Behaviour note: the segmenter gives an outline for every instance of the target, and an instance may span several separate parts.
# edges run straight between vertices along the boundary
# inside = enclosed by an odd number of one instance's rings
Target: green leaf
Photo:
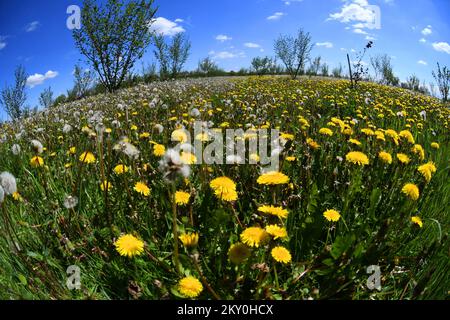
[[[40,254],[35,252],[29,251],[28,250],[27,255],[30,257],[35,259],[39,261],[43,261],[43,256]]]
[[[25,285],[26,287],[27,283],[27,280],[23,274],[19,274],[18,277],[19,280],[21,284]]]
[[[349,249],[354,241],[355,237],[354,235],[348,235],[346,236],[338,236],[335,240],[333,244],[330,252],[331,256],[335,259],[337,259],[345,252]]]

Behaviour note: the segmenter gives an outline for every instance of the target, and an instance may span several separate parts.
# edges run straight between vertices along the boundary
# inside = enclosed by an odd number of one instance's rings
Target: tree
[[[217,64],[209,57],[207,57],[198,62],[197,72],[209,76],[213,74],[218,73],[221,71]]]
[[[329,75],[329,66],[325,63],[324,62],[321,66],[321,75],[325,77],[328,77]]]
[[[374,57],[371,57],[371,64],[375,72],[375,76],[376,80],[379,79],[380,84],[397,86],[399,83],[399,79],[395,76],[393,72],[393,68],[391,62],[391,58],[386,54],[378,55]]]
[[[50,86],[46,89],[44,89],[44,91],[40,94],[39,101],[42,107],[47,108],[51,107],[52,106],[54,101],[53,98],[53,92]]]
[[[313,47],[310,34],[304,32],[301,28],[298,32],[297,37],[295,37],[288,35],[280,35],[275,41],[274,46],[274,50],[277,56],[282,62],[285,66],[288,74],[291,75],[292,79],[296,79],[299,73],[303,75],[304,71],[305,64],[310,58],[310,53]]]
[[[256,74],[261,76],[266,74],[271,73],[276,69],[276,64],[274,60],[267,56],[265,57],[256,57],[252,59],[251,63],[252,69]]]
[[[99,76],[99,80],[108,91],[112,92],[119,88],[121,84],[138,59],[142,58],[145,50],[151,41],[151,33],[149,29],[156,11],[152,8],[153,0],[130,0],[126,2],[118,0],[109,0],[103,5],[97,5],[96,0],[84,0],[81,15],[81,28],[73,31],[75,45],[86,58],[88,62]]]
[[[337,78],[341,78],[342,76],[343,68],[341,62],[338,67],[333,68],[332,73],[333,77]]]
[[[13,120],[17,120],[22,116],[24,109],[24,105],[26,101],[27,97],[25,90],[27,79],[27,75],[25,70],[23,66],[19,65],[15,71],[15,85],[10,87],[7,84],[5,87],[0,93],[0,102],[4,107],[4,109],[8,116]]]
[[[85,97],[89,91],[94,82],[94,76],[93,72],[87,69],[83,69],[77,64],[75,67],[74,72],[74,76],[75,80],[74,85],[72,92],[75,97],[75,99],[79,99]]]
[[[169,47],[169,65],[171,72],[171,77],[176,78],[181,71],[189,56],[191,47],[191,43],[187,37],[184,33],[177,33],[173,38],[170,46]]]
[[[317,75],[319,71],[321,64],[321,56],[315,57],[311,64],[309,68],[307,73],[310,75]]]
[[[169,77],[176,78],[181,71],[189,56],[191,47],[191,44],[189,40],[183,33],[178,33],[173,37],[171,42],[167,43],[163,34],[155,35],[154,40],[155,49],[154,50],[154,54],[156,59],[159,63],[160,67],[160,76],[163,80]]]
[[[450,88],[450,69],[448,69],[445,65],[441,70],[441,68],[438,62],[437,64],[437,68],[436,73],[433,69],[432,74],[437,83],[437,86],[440,93],[444,102],[447,102],[448,100]]]
[[[165,41],[164,36],[163,34],[159,34],[154,36],[154,47],[155,45],[154,54],[156,59],[159,63],[160,69],[160,78],[163,79],[167,78],[169,73],[169,65],[168,46]]]
[[[67,101],[67,97],[63,94],[62,94],[58,96],[55,100],[53,104],[55,106],[59,105],[66,102]]]

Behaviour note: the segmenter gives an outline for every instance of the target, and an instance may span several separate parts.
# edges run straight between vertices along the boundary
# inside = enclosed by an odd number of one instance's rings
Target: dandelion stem
[[[273,267],[274,271],[275,281],[277,289],[279,290],[279,284],[277,271],[276,264],[274,264],[274,269]]]
[[[175,266],[177,273],[180,273],[179,260],[178,246],[177,215],[177,207],[175,199],[176,188],[174,183],[172,183],[172,225],[174,241],[174,253],[173,251],[174,257],[173,255]]]
[[[198,258],[193,257],[192,259],[194,263],[194,265],[203,283],[209,292],[213,295],[216,300],[221,300],[220,296],[215,292],[206,279],[203,274],[198,263]]]

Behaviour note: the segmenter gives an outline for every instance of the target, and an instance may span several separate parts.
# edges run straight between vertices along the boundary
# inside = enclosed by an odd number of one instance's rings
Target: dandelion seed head
[[[12,195],[13,193],[17,192],[17,186],[15,177],[10,173],[8,172],[2,172],[0,175],[0,184],[3,188],[4,192],[8,195]]]

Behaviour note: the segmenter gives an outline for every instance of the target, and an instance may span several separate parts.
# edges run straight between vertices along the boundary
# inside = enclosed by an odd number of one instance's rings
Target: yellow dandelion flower
[[[330,210],[326,210],[323,214],[323,216],[327,219],[325,220],[336,222],[340,219],[341,215],[340,214],[337,210],[331,209]]]
[[[286,184],[290,181],[289,177],[284,174],[280,172],[275,171],[271,171],[263,174],[258,177],[257,182],[258,184],[267,185],[273,185]]]
[[[122,164],[117,165],[114,169],[114,172],[118,175],[125,173],[126,173],[130,170],[129,169],[126,165]]]
[[[145,196],[146,197],[150,195],[150,188],[143,182],[137,182],[135,185],[134,190],[139,193]]]
[[[315,150],[319,149],[320,147],[320,145],[315,141],[311,138],[307,138],[306,141],[309,147],[310,147]]]
[[[396,155],[398,160],[403,164],[408,164],[410,161],[410,159],[408,155],[401,153],[399,153]]]
[[[420,160],[424,160],[425,156],[425,153],[423,147],[419,144],[415,144],[412,149],[412,151],[414,154],[418,154],[420,159]]]
[[[331,129],[327,128],[322,128],[319,130],[319,134],[326,135],[331,137],[333,135],[333,131]]]
[[[73,147],[69,148],[69,154],[73,154],[71,155],[76,154],[76,147]]]
[[[267,225],[265,229],[267,233],[274,237],[274,239],[278,239],[279,238],[283,239],[287,237],[288,236],[287,233],[286,229],[277,225]]]
[[[277,207],[270,205],[271,206],[264,205],[258,208],[259,213],[260,212],[277,216],[280,218],[287,218],[288,214],[288,210],[285,209],[281,207]]]
[[[354,164],[363,165],[361,166],[367,165],[369,164],[369,160],[367,156],[364,153],[360,152],[349,152],[346,156],[346,161]]]
[[[240,236],[242,242],[247,245],[251,247],[259,247],[259,245],[263,243],[267,240],[268,236],[267,232],[263,229],[259,227],[249,227],[242,232]]]
[[[288,140],[294,140],[295,136],[293,134],[283,133],[279,136],[282,138]]]
[[[379,151],[378,158],[381,159],[384,163],[388,164],[391,164],[392,162],[392,158],[391,154],[387,152],[381,151],[380,153]]]
[[[164,155],[166,150],[165,151],[165,146],[160,144],[155,144],[153,147],[153,155],[158,156],[156,157],[160,157]]]
[[[372,129],[368,128],[364,128],[360,130],[362,131],[361,132],[368,136],[372,136],[376,134],[375,133]]]
[[[228,253],[228,256],[231,262],[235,264],[239,264],[243,262],[250,257],[251,252],[249,248],[244,244],[239,242],[230,246]]]
[[[271,254],[274,260],[281,263],[287,264],[291,262],[292,258],[292,257],[289,251],[285,248],[281,246],[277,246],[271,250]]]
[[[186,152],[182,151],[180,155],[181,161],[184,163],[189,165],[194,164],[197,162],[197,159],[195,155],[189,152]]]
[[[413,137],[411,132],[407,130],[402,130],[401,132],[400,130],[399,136],[404,139],[406,139],[409,143],[414,144],[415,142],[414,137]]]
[[[104,180],[101,184],[100,182],[100,187],[102,191],[105,191],[106,188],[108,192],[110,190],[112,189],[112,185],[110,181]]]
[[[428,182],[431,180],[432,174],[436,172],[436,167],[433,162],[429,162],[420,166],[419,166],[417,170],[420,172],[427,182]]]
[[[349,139],[349,141],[348,139],[349,143],[360,146],[361,144],[361,142],[356,139]]]
[[[213,190],[216,196],[220,199],[226,201],[233,201],[237,200],[238,196],[236,190],[236,185],[233,180],[227,177],[220,177],[215,179],[210,182],[210,186]]]
[[[188,298],[195,298],[199,296],[203,290],[203,287],[201,283],[197,278],[190,276],[189,276],[180,280],[178,284],[178,291],[184,296]]]
[[[421,228],[423,227],[423,223],[420,217],[416,216],[412,216],[414,217],[411,217],[411,222],[416,224]]]
[[[115,242],[115,246],[117,251],[121,256],[125,256],[130,257],[137,256],[142,254],[144,250],[144,242],[141,240],[132,235],[128,234],[124,235],[123,235]]]
[[[188,138],[187,134],[186,134],[185,130],[181,129],[176,129],[178,130],[173,131],[171,136],[172,140],[172,141],[184,143],[187,142]]]
[[[79,159],[81,162],[91,164],[89,163],[94,163],[95,161],[96,160],[94,155],[90,152],[84,152],[80,155]]]
[[[13,199],[17,201],[21,201],[23,200],[19,192],[17,191],[12,194]]]
[[[180,205],[184,205],[189,203],[190,195],[189,193],[181,191],[176,191],[175,196],[175,200],[176,204]]]
[[[209,135],[206,133],[201,133],[196,135],[195,139],[200,141],[202,142],[206,142],[210,140]]]
[[[296,159],[296,157],[292,156],[288,156],[287,158],[286,156],[286,161],[291,162],[295,161]]]
[[[402,192],[411,199],[415,201],[419,199],[420,193],[419,189],[415,184],[411,183],[408,183],[404,185],[402,189]]]
[[[40,167],[44,166],[44,162],[43,158],[39,157],[40,156],[36,156],[32,158],[31,157],[30,164],[33,167]]]
[[[187,233],[180,235],[179,238],[182,243],[185,247],[193,247],[197,246],[199,238],[199,234],[197,233]]]
[[[145,139],[149,137],[150,137],[150,133],[148,132],[144,132],[140,134],[139,137],[141,139]]]
[[[431,144],[431,148],[435,149],[439,149],[440,147],[439,143],[435,142],[432,142]]]
[[[249,156],[250,160],[251,160],[255,162],[259,162],[260,160],[260,158],[258,154],[252,154]]]

